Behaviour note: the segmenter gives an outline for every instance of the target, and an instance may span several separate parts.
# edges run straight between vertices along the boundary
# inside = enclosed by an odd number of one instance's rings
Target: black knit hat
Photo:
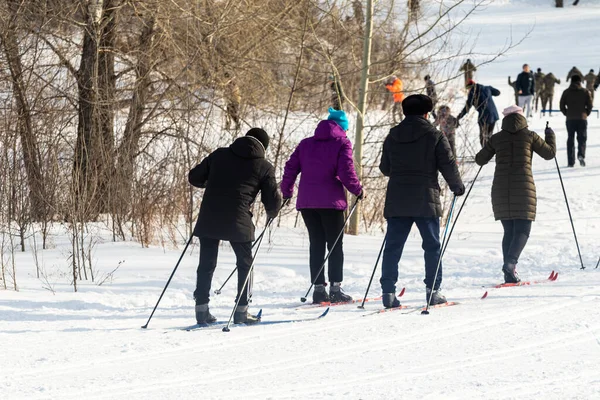
[[[402,104],[403,111],[405,115],[424,115],[431,112],[433,109],[433,103],[430,97],[425,95],[419,94],[414,94],[416,95],[411,95],[405,98]]]
[[[260,128],[251,128],[246,134],[246,136],[249,136],[254,138],[261,142],[265,149],[265,151],[268,147],[270,139],[269,136],[266,131]]]

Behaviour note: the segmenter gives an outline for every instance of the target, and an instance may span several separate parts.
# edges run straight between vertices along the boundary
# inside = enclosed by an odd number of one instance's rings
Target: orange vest
[[[405,97],[403,91],[402,93],[403,88],[403,84],[401,80],[397,78],[392,82],[394,83],[386,85],[387,90],[393,93],[394,102],[397,103],[401,103],[404,99]]]

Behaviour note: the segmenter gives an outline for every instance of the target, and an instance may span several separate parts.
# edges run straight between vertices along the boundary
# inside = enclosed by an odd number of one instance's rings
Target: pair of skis
[[[538,281],[523,281],[516,283],[507,283],[495,285],[490,287],[490,289],[498,289],[510,287],[527,286],[546,283],[555,282],[558,278],[559,272],[552,271],[550,275],[546,280]],[[481,298],[482,300],[488,297],[488,291],[486,291]]]

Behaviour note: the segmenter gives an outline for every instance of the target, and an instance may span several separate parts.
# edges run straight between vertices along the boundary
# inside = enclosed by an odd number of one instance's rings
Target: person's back
[[[554,94],[555,85],[560,84],[560,80],[552,73],[548,73],[548,74],[544,76],[543,83],[543,91],[548,94]]]
[[[572,79],[571,86],[564,91],[560,101],[560,107],[561,111],[567,118],[567,120],[586,120],[588,115],[591,113],[592,107],[591,96],[589,91],[581,86],[581,79],[579,78]]]
[[[403,87],[403,83],[399,78],[395,78],[391,84],[386,85],[386,88],[393,94],[394,102],[397,103],[401,103],[404,99]]]
[[[569,72],[567,76],[567,82],[574,76],[579,76],[582,80],[584,76],[582,73],[578,68],[574,66]]]
[[[594,88],[594,84],[596,80],[596,75],[594,74],[594,70],[590,70],[590,71],[584,78],[584,79],[586,83],[586,89],[590,91],[593,95]]]
[[[237,242],[249,242],[254,240],[254,228],[250,211],[252,205],[258,193],[262,191],[261,199],[269,216],[274,217],[277,213],[281,203],[274,174],[274,168],[265,158],[265,150],[260,141],[250,136],[246,136],[237,139],[230,147],[218,149],[209,155],[204,161],[189,172],[189,182],[194,186],[206,189],[204,193],[198,220],[194,232],[195,236]]]

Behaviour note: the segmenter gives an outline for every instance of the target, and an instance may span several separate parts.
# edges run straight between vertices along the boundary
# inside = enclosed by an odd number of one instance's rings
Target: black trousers
[[[482,149],[490,138],[494,134],[495,124],[496,123],[492,124],[482,122],[479,122],[478,125],[479,125],[480,133],[480,142]]]
[[[504,235],[502,245],[504,263],[517,264],[520,256],[527,243],[530,233],[533,221],[516,219],[517,220],[501,220],[504,230]]]
[[[213,275],[217,265],[218,249],[220,241],[215,239],[200,238],[200,260],[197,272],[197,278],[196,289],[194,293],[196,304],[206,304],[209,302],[210,292]],[[245,242],[241,243],[235,242],[230,242],[237,259],[238,293],[240,299],[239,305],[248,305],[248,286],[244,287],[244,283],[251,267],[253,258],[252,255],[252,242]]]
[[[330,283],[343,281],[343,265],[344,261],[343,248],[343,233],[345,219],[343,211],[332,209],[302,209],[301,213],[309,234],[310,248],[310,261],[311,281],[319,285],[326,283],[324,270],[317,276],[325,258],[326,248],[331,252],[328,262],[328,275]],[[341,231],[342,235],[333,250],[331,251],[333,244]]]
[[[585,158],[586,147],[587,137],[587,120],[567,120],[566,125],[568,133],[567,147],[568,155],[568,165],[575,165],[575,136],[576,134],[578,146],[577,157],[578,159],[580,157]]]

